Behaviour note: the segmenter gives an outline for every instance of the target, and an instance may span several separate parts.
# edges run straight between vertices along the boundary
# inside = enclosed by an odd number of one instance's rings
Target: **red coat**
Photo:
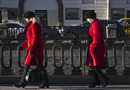
[[[31,50],[35,52],[34,53],[31,57],[31,61],[30,65],[37,65],[36,62],[36,58],[37,58],[39,65],[43,65],[43,48],[41,36],[41,26],[36,22],[31,24],[30,24],[27,29],[26,32],[27,41],[26,39],[23,43],[19,44],[24,48],[27,47],[26,56],[24,64],[27,65],[29,65],[30,59],[30,52]]]
[[[92,23],[91,21],[91,26],[88,32],[89,40],[88,47],[87,58],[86,65],[88,66],[92,66],[103,65],[105,61],[104,57],[105,53],[105,49],[104,36],[104,28],[102,24],[100,23],[98,19],[94,20]]]

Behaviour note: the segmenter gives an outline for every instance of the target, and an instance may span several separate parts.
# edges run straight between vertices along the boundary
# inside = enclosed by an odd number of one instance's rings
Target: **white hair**
[[[40,24],[40,17],[36,15],[35,14],[35,18],[34,16],[32,20],[34,22],[32,23],[37,22]]]

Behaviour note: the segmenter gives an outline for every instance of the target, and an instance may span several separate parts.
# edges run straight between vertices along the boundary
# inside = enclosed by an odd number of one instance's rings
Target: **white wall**
[[[125,8],[127,4],[127,0],[119,0],[121,1],[117,0],[111,0],[110,3],[111,8]],[[130,7],[130,6],[129,5],[129,7]]]
[[[57,0],[26,0],[24,6],[24,10],[26,11],[30,10],[28,11],[42,10],[47,10],[47,13],[48,21],[47,21],[49,26],[56,26],[58,23],[58,5],[56,1]]]
[[[1,7],[4,8],[18,8],[18,4],[19,0],[2,0],[0,4],[0,9]]]
[[[56,10],[48,10],[47,14],[48,12],[48,26],[58,26],[59,25],[58,20],[58,11]]]
[[[63,0],[64,6],[64,25],[67,26],[73,25],[72,26],[78,25],[82,23],[82,10],[95,10],[97,14],[97,17],[100,19],[107,19],[107,0],[93,0],[96,1],[92,4],[82,4],[82,0]],[[66,20],[65,17],[65,8],[80,8],[80,20]]]
[[[121,1],[117,0],[111,0],[110,2],[110,6],[111,8],[109,9],[116,8],[124,8],[125,12],[124,10],[125,15],[124,13],[125,17],[127,17],[127,10],[130,10],[130,3],[127,3],[127,0],[119,0]]]
[[[56,0],[26,0],[24,5],[24,9],[25,11],[32,10],[30,11],[39,10],[58,10],[58,6]]]
[[[81,16],[81,10],[80,13],[80,20],[66,20],[65,17],[65,8],[80,8],[81,9],[82,0],[62,0],[64,5],[64,25],[67,26],[75,26],[80,24],[81,22],[82,24],[82,17],[81,19],[82,14]]]
[[[107,0],[93,0],[96,1],[92,4],[88,3],[89,4],[82,4],[82,0],[61,0],[63,1],[64,9],[64,25],[68,26],[72,25],[73,26],[78,25],[82,23],[82,10],[95,10],[97,14],[97,17],[100,19],[107,19]],[[48,16],[48,25],[57,25],[58,21],[58,8],[57,1],[55,0],[26,0],[24,5],[24,9],[25,11],[32,10],[30,11],[39,10],[47,10]],[[66,20],[65,17],[65,8],[80,8],[80,19],[78,20]],[[110,10],[109,10],[111,13],[111,8],[124,8],[125,10],[125,15],[128,15],[126,14],[127,10],[130,10],[130,4],[127,3],[127,0],[110,0]],[[0,8],[18,8],[18,4],[19,0],[0,0]],[[6,13],[3,15],[7,17]],[[3,12],[5,11],[4,9]]]

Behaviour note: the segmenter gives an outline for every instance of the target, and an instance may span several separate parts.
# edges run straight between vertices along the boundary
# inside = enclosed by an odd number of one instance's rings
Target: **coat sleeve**
[[[31,47],[30,45],[30,50],[34,51],[35,49],[35,45],[38,44],[38,42],[37,44],[39,31],[38,29],[39,29],[38,25],[34,24],[32,26],[32,38],[33,36]]]
[[[100,26],[97,24],[95,24],[92,26],[93,30],[93,38],[92,42],[90,46],[90,48],[93,48],[97,46],[99,42],[100,34]]]
[[[23,48],[27,47],[27,40],[26,40],[19,45],[23,47]]]

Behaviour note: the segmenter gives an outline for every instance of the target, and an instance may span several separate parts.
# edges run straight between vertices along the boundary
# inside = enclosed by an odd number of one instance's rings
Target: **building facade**
[[[92,0],[0,0],[0,22],[8,21],[9,22],[23,22],[23,18],[22,16],[25,11],[33,11],[40,17],[41,23],[42,25],[47,26],[57,26],[61,25],[68,26],[73,26],[81,24],[85,19],[84,17],[87,12],[91,10],[93,10],[97,13],[97,17],[100,19],[113,19],[117,20],[121,18],[126,17],[130,18],[130,0]]]

